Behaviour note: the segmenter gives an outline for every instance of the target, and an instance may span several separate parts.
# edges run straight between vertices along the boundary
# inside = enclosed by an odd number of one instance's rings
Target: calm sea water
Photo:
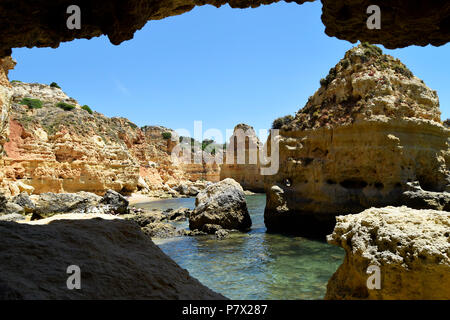
[[[343,261],[344,253],[343,249],[329,245],[324,242],[310,240],[300,237],[292,237],[283,235],[267,234],[263,217],[265,202],[265,194],[247,196],[248,207],[253,223],[251,231],[247,233],[232,233],[229,238],[222,240],[217,240],[212,236],[190,237],[182,237],[154,241],[163,251],[181,266],[189,271],[191,275],[210,288],[232,299],[322,299],[326,291],[326,284],[329,279]],[[139,205],[139,207],[150,209],[162,209],[186,207],[194,209],[194,198],[183,198],[158,201]],[[188,228],[188,222],[177,223],[177,228]]]

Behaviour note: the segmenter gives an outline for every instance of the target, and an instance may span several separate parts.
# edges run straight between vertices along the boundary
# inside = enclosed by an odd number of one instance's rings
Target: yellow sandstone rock
[[[264,221],[270,231],[289,231],[314,236],[324,235],[331,232],[337,215],[361,212],[365,208],[407,204],[402,196],[408,188],[408,183],[417,181],[423,190],[438,192],[450,191],[450,179],[449,175],[450,155],[449,146],[450,130],[440,123],[439,101],[436,92],[431,90],[399,61],[390,56],[381,54],[380,49],[369,45],[359,45],[346,53],[344,57],[321,82],[321,87],[308,101],[304,108],[299,111],[294,120],[280,129],[280,169],[277,175],[264,177],[268,195]],[[278,209],[278,202],[271,199],[283,196],[283,210]],[[273,186],[283,190],[272,195]]]
[[[345,248],[346,254],[344,262],[328,282],[325,299],[450,299],[450,213],[436,210],[416,210],[404,207],[370,208],[358,214],[337,217],[337,223],[333,233],[327,237],[329,243]],[[367,273],[370,266],[374,266],[379,269],[379,289],[370,285],[376,282],[368,278],[376,276],[374,272]]]

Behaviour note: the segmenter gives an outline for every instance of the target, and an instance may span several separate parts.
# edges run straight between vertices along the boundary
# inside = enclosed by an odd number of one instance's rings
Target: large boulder
[[[119,193],[113,190],[107,190],[105,194],[101,200],[100,203],[106,205],[110,208],[111,213],[118,214],[128,214],[129,212],[129,207],[128,209],[129,202],[126,198]]]
[[[25,213],[33,213],[36,208],[35,204],[33,202],[30,198],[28,194],[29,193],[23,192],[13,198],[12,201],[14,203],[22,207],[25,211]]]
[[[436,210],[417,210],[404,207],[370,208],[358,214],[337,217],[337,223],[333,233],[328,236],[328,242],[346,249],[346,256],[343,263],[329,281],[325,299],[450,299],[450,213]],[[379,268],[380,283],[378,288],[369,288],[367,284],[376,285],[376,279],[368,277],[376,276],[376,268]],[[370,265],[373,271],[368,270]]]
[[[3,210],[4,214],[25,214],[25,209],[21,206],[17,204],[11,202],[7,202],[9,203],[6,203]]]
[[[402,192],[402,203],[411,208],[418,209],[432,209],[437,210],[450,211],[450,192],[435,192],[423,190],[420,185],[418,181],[413,182],[408,182],[406,191]]]
[[[189,226],[191,230],[197,229],[201,230],[204,225],[209,224],[213,224],[218,225],[225,229],[235,229],[243,231],[248,230],[251,226],[252,222],[249,214],[243,189],[235,180],[228,178],[211,185],[204,189],[197,195],[195,203],[196,207],[189,217]]]
[[[216,293],[204,286],[167,256],[145,235],[134,222],[128,221],[109,215],[67,214],[28,223],[0,222],[0,259],[2,266],[0,276],[0,299],[186,299],[225,299],[222,295]],[[73,264],[80,268],[81,289],[69,290],[66,285],[69,277],[67,270]]]
[[[170,238],[181,235],[184,233],[179,231],[174,226],[168,223],[158,222],[152,222],[143,227],[142,230],[145,234],[152,238]]]
[[[101,198],[93,193],[85,192],[79,192],[77,193],[46,193],[40,194],[36,204],[35,212],[40,215],[44,215],[62,213],[87,213],[92,212],[93,207],[97,206]]]
[[[20,205],[13,202],[8,201],[8,199],[4,194],[0,192],[0,216],[5,216],[3,215],[12,216],[22,215],[25,214],[25,209]],[[10,218],[4,218],[7,220]]]
[[[7,199],[5,195],[1,192],[0,193],[0,211],[2,211],[2,210],[6,204],[7,203]]]
[[[186,220],[184,219],[188,218],[191,212],[191,210],[187,208],[180,208],[176,209],[172,209],[165,212],[166,215],[168,220],[175,221]]]
[[[158,211],[154,211],[150,212],[147,212],[138,214],[134,214],[128,217],[126,217],[126,219],[134,221],[141,227],[144,227],[151,223],[160,222],[167,219],[167,217],[162,213]]]

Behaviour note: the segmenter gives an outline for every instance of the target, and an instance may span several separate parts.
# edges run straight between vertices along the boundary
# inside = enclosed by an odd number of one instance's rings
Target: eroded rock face
[[[328,282],[325,299],[450,299],[450,213],[441,211],[429,210],[416,210],[404,207],[370,208],[359,214],[337,217],[337,223],[333,233],[327,237],[328,242],[346,249],[346,256],[344,262]],[[370,275],[366,273],[369,266],[376,266],[380,268],[381,284],[380,289],[368,289],[367,282]]]
[[[299,111],[293,121],[283,126],[278,137],[280,152],[280,169],[277,175],[265,177],[266,189],[269,194],[265,212],[265,222],[269,231],[290,231],[301,234],[324,235],[331,232],[337,215],[360,212],[367,208],[412,203],[406,200],[404,193],[409,190],[408,183],[417,181],[423,190],[441,193],[449,188],[449,167],[450,161],[449,144],[450,130],[440,123],[439,101],[436,92],[430,89],[397,60],[389,56],[383,55],[375,47],[360,45],[349,51],[321,82],[321,87],[308,101],[304,108]],[[279,211],[279,202],[270,200],[273,186],[280,188],[283,200],[282,215]],[[437,208],[431,205],[426,208]]]
[[[0,59],[0,160],[3,155],[4,151],[4,145],[8,138],[9,134],[9,116],[11,97],[13,93],[11,86],[8,79],[8,74],[9,70],[13,69],[16,63],[12,58],[8,56]]]
[[[230,178],[218,182],[209,186],[198,194],[195,201],[196,207],[193,212],[189,215],[189,228],[192,230],[197,229],[202,230],[203,226],[207,224],[213,225],[217,225],[225,229],[235,229],[244,231],[249,229],[252,223],[248,211],[244,193],[242,188],[237,182]]]
[[[47,219],[21,224],[13,222],[0,222],[0,233],[2,240],[0,244],[0,258],[2,262],[2,271],[0,275],[0,299],[225,299],[222,295],[214,292],[201,284],[162,252],[139,228],[137,224],[107,215],[60,215]],[[69,265],[78,265],[81,271],[81,290],[68,290],[65,284],[68,276],[66,272]]]
[[[185,0],[173,1],[119,0],[109,1],[107,5],[102,1],[90,1],[88,7],[81,5],[82,17],[82,26],[80,30],[69,30],[65,24],[69,16],[65,11],[72,3],[66,0],[45,1],[41,0],[36,2],[17,1],[11,6],[9,1],[0,1],[0,27],[4,34],[0,48],[0,57],[11,54],[11,47],[58,47],[60,43],[79,38],[91,38],[106,34],[113,44],[119,44],[123,41],[131,39],[136,31],[140,29],[150,20],[157,20],[187,12],[200,5],[210,4],[219,7],[227,3],[234,8],[252,8],[278,1],[272,0]],[[354,42],[358,40],[384,44],[387,48],[393,48],[411,45],[442,45],[450,40],[449,4],[445,1],[416,3],[412,5],[406,0],[374,1],[362,1],[358,0],[346,1],[322,0],[323,8],[322,20],[326,27],[326,34]],[[369,30],[366,25],[368,16],[366,12],[368,5],[378,4],[381,8],[382,29],[378,30]],[[300,4],[313,0],[286,0]],[[36,15],[36,8],[40,9]]]
[[[220,174],[221,179],[230,178],[235,180],[246,190],[250,190],[256,192],[264,192],[264,180],[260,173],[260,150],[263,146],[256,134],[253,127],[242,123],[235,126],[233,134],[230,138],[229,144],[226,151],[226,156],[224,162],[221,166]]]
[[[189,180],[204,179],[219,177],[218,171],[212,175],[203,167],[199,168],[179,165],[172,163],[170,155],[179,138],[173,130],[159,126],[147,126],[140,128],[124,118],[108,118],[96,112],[91,113],[80,106],[76,100],[66,95],[61,89],[42,84],[14,82],[8,89],[11,105],[8,101],[8,112],[4,123],[9,129],[8,140],[4,145],[6,155],[1,159],[0,180],[0,188],[8,195],[14,196],[23,191],[37,194],[50,192],[57,193],[74,193],[80,191],[87,191],[102,195],[109,189],[126,194],[138,191],[153,197],[170,197],[179,195],[173,188],[183,183],[189,185],[191,197],[195,188],[202,189],[202,183]],[[23,98],[37,99],[42,103],[42,107],[33,108],[23,104]],[[75,106],[70,110],[64,110],[57,105],[62,102]],[[168,134],[172,138],[166,139],[163,134]]]

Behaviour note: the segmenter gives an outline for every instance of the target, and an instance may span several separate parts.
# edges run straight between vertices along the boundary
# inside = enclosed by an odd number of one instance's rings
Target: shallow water
[[[248,207],[253,223],[251,231],[247,233],[232,233],[229,238],[222,240],[217,240],[212,236],[190,237],[183,237],[154,241],[161,249],[181,266],[189,271],[191,275],[210,288],[232,299],[322,299],[326,291],[326,284],[329,279],[343,261],[344,253],[343,249],[329,245],[324,242],[310,240],[300,237],[294,237],[265,233],[264,219],[265,195],[258,194],[247,196]],[[147,209],[163,209],[185,207],[194,208],[194,199],[190,198],[165,200],[137,205]],[[177,223],[178,228],[188,228],[188,222]]]

